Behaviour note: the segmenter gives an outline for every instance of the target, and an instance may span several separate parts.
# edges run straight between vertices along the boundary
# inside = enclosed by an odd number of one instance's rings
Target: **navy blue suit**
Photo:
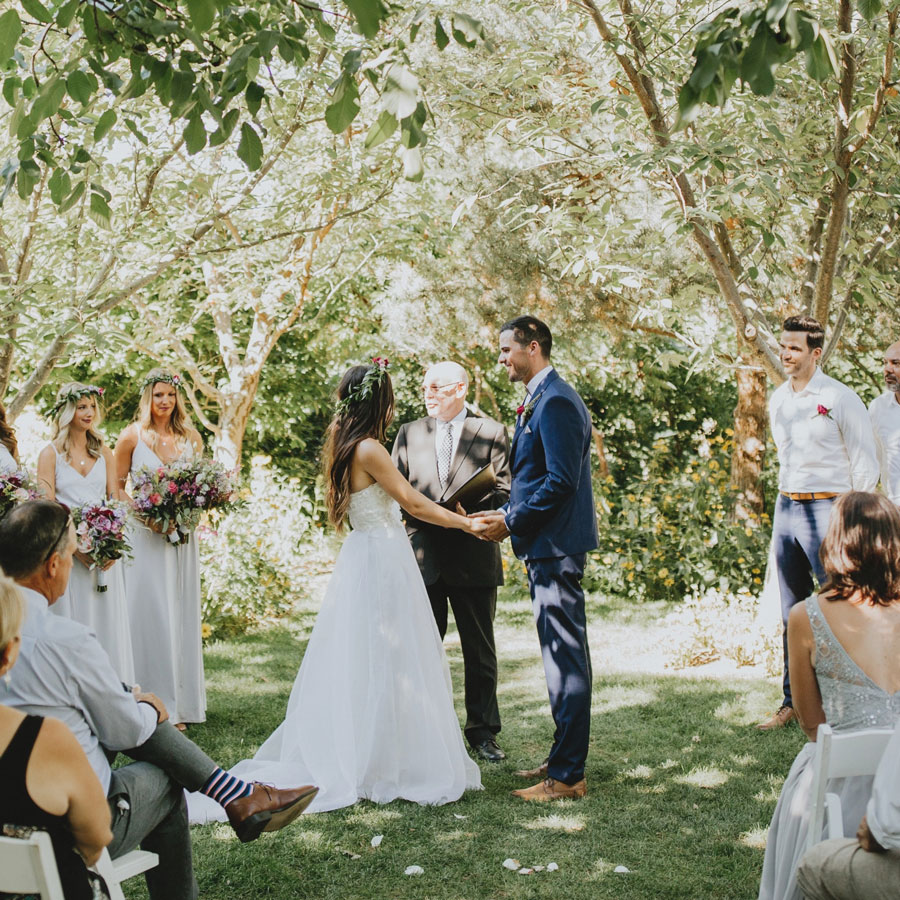
[[[536,389],[531,417],[517,425],[511,448],[511,490],[506,518],[515,555],[525,561],[556,731],[548,763],[548,775],[569,785],[583,779],[589,741],[592,674],[586,627],[584,596],[581,586],[586,553],[599,545],[590,473],[591,423],[587,408],[576,392],[553,369]]]

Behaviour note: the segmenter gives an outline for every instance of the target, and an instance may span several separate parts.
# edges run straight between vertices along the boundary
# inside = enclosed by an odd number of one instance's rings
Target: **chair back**
[[[893,729],[869,729],[851,732],[834,732],[830,725],[823,723],[818,728],[814,759],[809,826],[807,836],[807,849],[822,840],[827,806],[829,836],[842,836],[842,823],[834,820],[839,818],[840,804],[836,795],[827,794],[826,788],[831,779],[856,776],[874,775],[888,742],[893,734]]]
[[[39,894],[43,900],[65,900],[57,869],[50,835],[43,832],[35,832],[27,838],[19,838],[0,836],[0,892],[16,894]]]

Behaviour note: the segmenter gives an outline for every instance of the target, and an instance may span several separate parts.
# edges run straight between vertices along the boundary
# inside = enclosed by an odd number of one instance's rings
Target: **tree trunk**
[[[761,479],[765,453],[767,418],[766,389],[767,385],[765,371],[747,354],[742,354],[736,373],[738,400],[734,412],[734,450],[732,456],[731,477],[732,487],[737,493],[735,512],[737,520],[752,525],[763,512],[763,493]]]

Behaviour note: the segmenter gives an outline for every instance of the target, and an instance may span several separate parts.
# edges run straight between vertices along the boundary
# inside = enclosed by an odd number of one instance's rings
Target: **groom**
[[[516,555],[525,561],[555,727],[554,741],[548,758],[539,767],[517,774],[542,780],[530,788],[514,791],[514,795],[531,802],[583,797],[586,793],[584,771],[589,741],[592,673],[587,637],[584,595],[581,587],[586,553],[599,545],[590,473],[591,421],[588,409],[572,387],[562,380],[550,363],[552,336],[546,324],[531,316],[520,316],[501,326],[499,363],[506,366],[510,381],[524,383],[527,392],[519,409],[511,450],[511,492],[508,506],[495,513],[479,513],[490,518],[483,539],[498,541],[509,535]]]

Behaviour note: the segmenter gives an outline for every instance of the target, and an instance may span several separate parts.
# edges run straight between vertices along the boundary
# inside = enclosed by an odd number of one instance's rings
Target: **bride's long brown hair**
[[[358,444],[368,437],[384,442],[386,431],[393,417],[394,397],[390,375],[385,371],[376,376],[377,365],[358,365],[350,368],[343,376],[337,390],[339,408],[328,428],[324,453],[324,469],[327,485],[326,497],[329,519],[339,532],[343,528],[350,500],[350,473],[352,460]],[[368,374],[371,385],[370,393],[361,388]]]
[[[18,462],[18,445],[14,430],[7,420],[5,406],[0,402],[0,443],[6,446],[13,458]]]

